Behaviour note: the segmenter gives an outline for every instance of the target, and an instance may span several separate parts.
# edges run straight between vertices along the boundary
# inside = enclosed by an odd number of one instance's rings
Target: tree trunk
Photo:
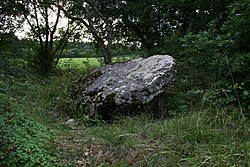
[[[102,48],[102,54],[104,58],[104,63],[107,65],[112,63],[112,57],[111,52],[104,48]]]

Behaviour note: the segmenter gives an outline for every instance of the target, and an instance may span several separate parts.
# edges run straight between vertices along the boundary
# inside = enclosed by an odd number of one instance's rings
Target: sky
[[[27,33],[30,32],[31,29],[27,21],[28,20],[26,20],[21,28],[16,31],[15,34],[19,39],[25,38],[27,37]],[[69,20],[62,15],[60,19],[58,24],[57,29],[59,29],[63,27],[67,27],[68,21]],[[56,13],[51,11],[49,15],[49,23],[50,21],[52,26],[55,23],[56,19]],[[41,22],[43,19],[42,15],[38,13],[38,17]],[[31,18],[30,20],[32,20]]]

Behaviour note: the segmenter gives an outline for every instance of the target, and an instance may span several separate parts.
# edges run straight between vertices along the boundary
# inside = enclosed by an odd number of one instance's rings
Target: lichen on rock
[[[177,71],[175,61],[173,57],[166,55],[156,55],[145,59],[140,58],[124,63],[119,63],[111,65],[104,66],[97,69],[88,75],[81,78],[78,82],[81,86],[77,92],[79,93],[74,95],[75,101],[82,104],[85,108],[84,112],[88,114],[92,115],[96,113],[101,113],[117,111],[116,109],[125,108],[130,106],[141,105],[149,103],[156,97],[164,93],[169,85],[176,80]]]

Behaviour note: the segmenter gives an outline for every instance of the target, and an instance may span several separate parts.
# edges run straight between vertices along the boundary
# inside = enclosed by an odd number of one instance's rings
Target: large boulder
[[[102,113],[102,114],[115,112],[116,111],[121,111],[121,109],[128,109],[132,106],[138,106],[146,104],[151,102],[154,98],[158,97],[165,92],[167,87],[174,81],[176,80],[176,75],[177,73],[175,61],[173,57],[166,55],[157,55],[144,59],[140,58],[130,61],[123,63],[119,63],[102,67],[97,69],[88,75],[81,78],[78,82],[79,86],[78,90],[74,94],[75,102],[79,104],[83,104],[85,113],[92,115],[96,113]]]

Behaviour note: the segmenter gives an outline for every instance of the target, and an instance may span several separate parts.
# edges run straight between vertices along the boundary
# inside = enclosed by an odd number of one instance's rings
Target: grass
[[[101,64],[103,64],[101,60],[102,59],[92,58],[62,58],[59,60],[59,64],[58,67],[64,69],[75,68],[79,70],[85,71],[89,69],[89,68],[101,66]]]
[[[100,58],[62,58],[59,60],[59,64],[58,67],[62,69],[76,68],[77,69],[83,71],[90,70],[94,68],[94,67],[98,67],[104,65],[104,63],[102,59]],[[125,56],[121,57],[115,57],[111,60],[114,62],[122,62],[126,61],[131,60],[131,57]],[[136,58],[134,55],[133,58]]]
[[[70,97],[70,85],[73,79],[78,76],[79,72],[73,73],[66,70],[70,67],[82,68],[82,71],[90,70],[89,65],[82,67],[80,61],[86,61],[86,59],[62,59],[61,69],[46,79],[42,79],[29,72],[21,74],[18,70],[14,73],[5,73],[1,75],[0,90],[0,107],[1,111],[0,122],[1,143],[6,143],[0,149],[1,166],[96,166],[111,167],[130,166],[147,166],[151,167],[164,166],[216,166],[220,167],[225,166],[250,166],[250,120],[242,117],[239,109],[230,107],[218,108],[210,106],[194,107],[188,112],[177,111],[171,118],[157,119],[146,113],[135,116],[121,116],[109,123],[99,120],[94,120],[90,122],[87,117],[83,117],[77,118],[72,101]],[[171,104],[170,112],[173,108],[181,109],[181,104],[186,105],[185,99],[179,99],[178,102]],[[65,122],[71,118],[75,118],[75,123],[66,126]],[[91,66],[99,66],[96,59],[90,59]],[[197,104],[203,104],[203,100],[201,102]],[[67,62],[70,66],[66,66]]]
[[[106,166],[193,166],[248,166],[250,162],[249,151],[249,140],[250,136],[249,125],[250,121],[240,120],[229,121],[234,125],[218,124],[217,121],[211,113],[208,111],[200,113],[194,113],[170,119],[161,119],[157,120],[153,119],[147,114],[133,117],[122,117],[110,124],[102,123],[96,126],[89,127],[85,127],[81,130],[73,131],[74,135],[70,134],[71,139],[78,142],[81,149],[75,159],[81,159],[95,166],[105,163]],[[224,116],[231,117],[230,115],[224,115],[218,119],[225,120]],[[87,151],[89,156],[80,156],[86,154]],[[70,156],[66,154],[65,157]]]

